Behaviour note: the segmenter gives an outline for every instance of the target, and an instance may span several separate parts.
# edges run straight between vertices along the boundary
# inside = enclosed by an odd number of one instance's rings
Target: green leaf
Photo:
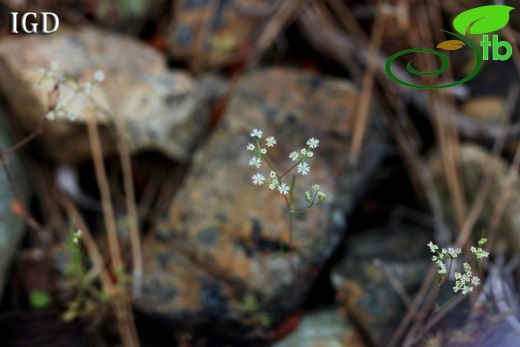
[[[38,290],[32,290],[29,294],[29,303],[31,307],[38,309],[42,309],[48,307],[53,301],[53,300],[50,294],[44,291]]]
[[[262,312],[257,315],[257,318],[259,321],[260,326],[267,328],[271,325],[271,320],[268,314],[263,312]]]
[[[498,30],[504,27],[509,22],[509,12],[515,8],[503,5],[488,5],[471,9],[461,13],[453,20],[453,28],[463,35],[465,35],[469,29],[469,34],[484,34]]]
[[[438,48],[446,50],[457,50],[461,48],[465,45],[463,41],[457,40],[448,40],[438,44],[437,47]]]
[[[246,312],[255,312],[259,310],[259,304],[255,296],[251,294],[247,294],[244,299],[243,302],[238,304],[239,311],[240,310]]]

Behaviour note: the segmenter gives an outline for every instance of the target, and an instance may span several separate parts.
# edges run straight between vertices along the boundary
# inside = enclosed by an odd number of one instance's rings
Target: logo
[[[414,88],[423,89],[436,89],[447,88],[467,82],[475,76],[481,68],[484,60],[490,59],[504,61],[510,58],[512,54],[512,47],[507,41],[499,41],[498,34],[491,35],[491,39],[489,33],[496,31],[504,27],[509,22],[509,12],[515,8],[503,5],[489,5],[475,8],[460,13],[453,21],[453,27],[458,33],[442,30],[440,30],[457,38],[439,43],[436,47],[445,50],[456,50],[468,45],[474,53],[476,58],[476,62],[475,66],[469,75],[459,81],[442,85],[435,86],[414,84],[404,81],[399,78],[392,72],[391,67],[394,60],[403,55],[411,53],[426,53],[433,54],[440,58],[442,62],[442,66],[437,70],[428,72],[422,72],[413,68],[410,60],[406,66],[407,71],[417,76],[433,76],[443,73],[449,66],[449,60],[446,55],[436,50],[424,48],[414,48],[401,51],[393,55],[387,60],[385,68],[387,73],[392,80],[403,85]],[[465,36],[469,34],[476,35],[484,35],[480,44],[482,48],[482,52],[471,40]],[[504,48],[501,53],[499,48]]]
[[[21,24],[21,29],[20,29],[23,33],[30,34],[42,33],[47,34],[55,32],[59,26],[59,19],[57,15],[51,12],[42,12],[38,14],[34,12],[29,12],[25,13],[21,16],[20,23],[18,23],[18,12],[11,12],[10,33],[13,34],[18,34],[18,24]],[[48,18],[52,17],[53,28],[51,29],[48,28],[49,23]],[[28,24],[28,20],[32,18],[32,19],[37,20],[29,23]],[[41,24],[37,21],[40,16],[41,18]],[[30,25],[30,29],[26,26],[29,24]]]

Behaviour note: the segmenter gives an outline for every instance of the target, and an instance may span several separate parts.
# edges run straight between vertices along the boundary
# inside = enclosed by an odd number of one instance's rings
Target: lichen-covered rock
[[[372,112],[358,168],[349,167],[349,148],[352,138],[355,105],[358,97],[356,89],[346,81],[281,68],[257,70],[246,75],[239,83],[224,119],[205,144],[196,154],[190,171],[171,205],[168,217],[145,246],[145,272],[144,295],[137,302],[138,309],[152,316],[161,316],[172,324],[204,323],[221,335],[234,334],[244,337],[237,325],[246,330],[255,328],[255,315],[240,308],[245,296],[253,296],[258,302],[258,313],[266,313],[274,325],[301,304],[322,266],[339,243],[346,229],[345,215],[351,211],[358,197],[367,186],[371,175],[384,152],[386,136],[379,118]],[[281,173],[293,164],[288,157],[290,152],[301,149],[311,136],[321,141],[310,162],[311,172],[306,176],[299,176],[295,189],[295,206],[305,206],[304,192],[317,182],[328,197],[323,203],[311,209],[305,219],[296,219],[292,237],[289,233],[289,221],[286,202],[278,192],[252,185],[251,176],[258,171],[270,174],[265,162],[260,170],[248,165],[252,152],[246,151],[246,145],[254,140],[249,136],[253,128],[263,129],[265,136],[275,136],[278,144],[268,152],[272,163]],[[282,248],[290,251],[288,255],[279,254]],[[232,325],[233,330],[223,328]]]
[[[312,312],[305,316],[294,331],[288,336],[280,341],[270,347],[362,347],[366,346],[361,336],[349,321],[334,308],[327,308]]]
[[[15,199],[5,173],[3,169],[0,169],[0,300],[2,296],[6,280],[7,272],[10,266],[11,261],[15,254],[22,239],[25,234],[26,224],[22,218],[14,214],[11,210],[11,204]],[[18,189],[21,194],[23,199],[27,200],[30,191],[29,181],[24,167],[19,154],[15,152],[11,155],[7,157],[7,163],[12,176]],[[15,144],[14,138],[7,123],[6,123],[4,110],[0,107],[0,148],[5,151]]]
[[[165,58],[158,52],[131,38],[94,28],[82,27],[79,31],[63,28],[51,35],[28,35],[23,37],[13,36],[3,38],[0,44],[0,89],[16,113],[17,119],[28,133],[37,128],[48,109],[48,89],[35,89],[34,84],[41,80],[42,75],[39,69],[48,67],[52,61],[58,61],[62,69],[83,83],[93,80],[93,74],[98,68],[105,72],[106,80],[94,89],[93,98],[113,114],[117,111],[122,117],[127,129],[129,146],[133,151],[156,149],[178,161],[187,161],[198,140],[207,129],[208,114],[203,102],[204,96],[194,79],[182,71],[171,72],[167,69]],[[101,131],[104,153],[108,155],[116,151],[114,119],[93,111],[92,105],[82,94],[73,98],[74,92],[71,88],[61,87],[59,100],[65,103],[72,99],[65,109],[78,113],[76,121],[72,122],[66,117],[46,123],[44,134],[37,140],[43,144],[40,148],[51,158],[60,162],[73,163],[90,158],[90,148],[85,125],[88,115],[93,113],[103,127]]]
[[[391,284],[382,267],[396,279],[411,297],[418,289],[431,263],[426,245],[431,238],[431,233],[420,228],[401,225],[372,230],[347,238],[345,256],[339,263],[334,266],[331,276],[331,280],[337,293],[337,300],[349,315],[363,330],[365,335],[369,337],[374,346],[386,346],[406,312],[406,307],[401,298]],[[374,259],[378,259],[383,266],[374,263]]]

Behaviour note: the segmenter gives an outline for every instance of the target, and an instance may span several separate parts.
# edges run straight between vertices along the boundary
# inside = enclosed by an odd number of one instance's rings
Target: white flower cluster
[[[473,291],[474,288],[480,284],[480,277],[473,275],[470,262],[463,262],[464,273],[461,273],[457,268],[455,271],[455,285],[453,289],[455,293],[460,292],[464,295]],[[432,257],[432,261],[434,261],[438,268],[438,274],[444,276],[448,271],[445,261],[449,259],[450,267],[452,263],[463,251],[459,248],[442,248],[439,252],[439,247],[430,241],[427,245],[430,249],[430,252],[437,254]],[[478,242],[478,247],[471,247],[471,251],[475,256],[475,258],[479,260],[488,257],[489,253],[483,250],[482,247],[486,242],[488,240],[483,237]]]
[[[66,111],[66,106],[64,106],[62,102],[58,102],[55,107],[51,110],[47,112],[45,116],[47,120],[52,121],[56,119],[57,118],[62,118],[66,117],[71,121],[75,121],[78,115],[77,112],[72,110]]]
[[[62,79],[63,75],[63,74],[59,69],[59,62],[57,61],[52,61],[49,65],[48,69],[40,68],[38,69],[38,73],[44,76],[41,78],[43,79],[58,80]],[[37,88],[41,88],[41,85],[42,84],[38,83],[34,86]]]
[[[34,88],[43,89],[42,82],[44,81],[48,81],[52,82],[53,87],[57,88],[60,84],[65,83],[68,79],[72,79],[64,70],[60,70],[58,61],[52,61],[47,69],[41,68],[38,71],[42,76],[39,82],[35,84]],[[76,111],[67,111],[66,108],[72,101],[73,98],[67,102],[58,101],[54,107],[45,114],[47,120],[52,121],[59,118],[66,118],[71,121],[75,121],[78,115]],[[98,70],[93,73],[93,81],[88,81],[78,87],[75,94],[83,94],[87,96],[91,94],[97,85],[101,84],[105,79],[104,71]]]
[[[249,165],[257,168],[261,167],[263,158],[270,167],[271,165],[266,158],[269,148],[273,147],[277,144],[277,140],[271,136],[266,138],[265,143],[265,147],[261,147],[260,140],[263,135],[263,130],[254,129],[249,135],[255,139],[256,145],[250,142],[245,149],[257,153],[249,160]],[[310,172],[310,167],[306,160],[310,158],[315,154],[310,150],[318,148],[319,140],[311,137],[306,143],[308,147],[302,149],[298,152],[292,152],[289,156],[290,160],[298,162],[292,167],[296,167],[298,173],[304,176]],[[285,195],[289,194],[291,188],[285,183],[281,182],[282,177],[286,174],[280,175],[271,167],[269,179],[266,183],[266,177],[258,172],[252,176],[252,184],[259,185],[267,184],[271,190],[277,189],[280,194]],[[318,185],[313,185],[314,196],[312,198],[310,192],[306,192],[305,195],[308,202],[313,203],[317,197],[319,203],[327,197],[325,193],[321,192]]]
[[[101,83],[105,80],[105,76],[103,71],[99,70],[98,70],[94,72],[94,73],[92,82],[86,82],[83,86],[83,93],[86,95],[90,95],[96,86]]]
[[[323,201],[326,197],[326,194],[320,191],[320,189],[319,185],[315,184],[312,187],[312,189],[315,193],[317,197],[319,202]],[[305,194],[306,199],[308,202],[312,202],[314,200],[311,196],[311,194],[308,190]]]
[[[472,253],[476,254],[475,255],[478,259],[487,258],[489,255],[489,253],[483,250],[482,247],[487,241],[487,239],[485,238],[481,238],[478,242],[478,246],[476,249],[474,246],[470,249]]]
[[[453,289],[456,294],[460,290],[464,296],[465,295],[470,292],[473,292],[473,287],[480,285],[480,277],[472,275],[472,269],[469,263],[463,263],[464,270],[463,274],[456,270],[455,271],[455,281],[456,279],[455,285]]]
[[[78,245],[80,240],[83,234],[81,230],[77,230],[76,232],[72,234],[72,240],[74,244]]]

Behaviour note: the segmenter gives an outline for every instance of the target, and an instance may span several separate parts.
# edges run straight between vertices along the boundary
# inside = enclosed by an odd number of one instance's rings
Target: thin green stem
[[[298,160],[291,168],[290,168],[283,174],[280,176],[279,177],[280,180],[291,171],[296,167],[297,167],[297,165],[301,163],[303,159]]]
[[[294,189],[296,181],[296,175],[293,175],[290,188],[290,212],[294,210]]]
[[[287,207],[289,211],[289,240],[288,244],[290,244],[292,243],[292,239],[293,221],[293,216],[291,212],[292,208],[288,198],[285,196],[283,196],[286,203]],[[279,244],[280,244],[280,249],[283,254],[284,251],[283,242],[281,236]]]

